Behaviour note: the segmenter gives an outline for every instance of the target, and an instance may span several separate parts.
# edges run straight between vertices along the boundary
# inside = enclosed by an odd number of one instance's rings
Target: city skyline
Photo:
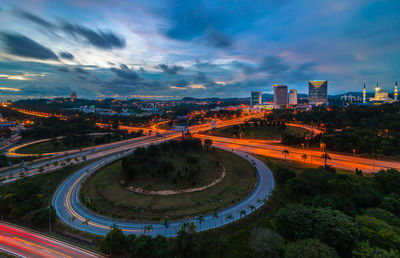
[[[393,19],[400,4],[394,1],[330,1],[323,3],[316,1],[290,1],[286,3],[257,1],[250,5],[240,2],[233,4],[209,1],[179,3],[175,2],[154,3],[117,1],[110,9],[106,1],[20,1],[16,3],[7,0],[0,3],[0,93],[3,99],[14,99],[69,96],[70,92],[76,92],[78,96],[92,99],[109,97],[125,98],[137,95],[156,96],[161,99],[175,99],[185,97],[247,97],[249,91],[260,91],[273,94],[273,84],[284,84],[297,89],[299,94],[308,92],[308,81],[322,78],[330,81],[329,94],[334,95],[352,91],[361,92],[364,81],[372,89],[376,82],[391,93],[394,83],[398,78],[398,59],[400,51],[396,46],[399,39],[398,33],[393,33],[400,25],[398,19]]]

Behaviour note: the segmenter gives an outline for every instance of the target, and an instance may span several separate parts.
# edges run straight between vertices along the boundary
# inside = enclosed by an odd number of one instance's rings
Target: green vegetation
[[[255,184],[255,172],[250,163],[234,154],[225,151],[212,149],[207,145],[203,145],[200,140],[190,139],[179,142],[175,141],[151,146],[147,149],[137,148],[133,155],[103,168],[87,180],[82,189],[82,200],[89,207],[95,211],[105,215],[133,220],[164,220],[167,216],[171,221],[178,218],[195,216],[199,214],[210,213],[217,209],[228,206],[242,199],[251,192]],[[162,196],[141,194],[133,192],[126,188],[130,186],[140,187],[147,190],[176,190],[206,186],[220,177],[225,168],[226,174],[220,183],[201,191]]]
[[[71,135],[61,138],[54,138],[48,141],[42,142],[35,144],[29,145],[25,147],[18,150],[17,153],[39,154],[64,151],[73,149],[82,148],[103,144],[136,137],[142,136],[143,131],[139,131],[136,133],[132,133],[128,134],[123,132],[116,132],[112,134],[94,135]]]
[[[96,126],[94,122],[84,119],[79,118],[66,120],[61,120],[53,117],[51,118],[42,119],[37,122],[31,127],[27,130],[22,131],[22,135],[23,139],[38,139],[51,138],[61,136],[74,135],[81,134],[85,134],[104,131]]]
[[[318,136],[311,140],[311,143],[317,144],[321,141],[325,143],[329,151],[347,152],[352,154],[354,149],[357,154],[362,154],[371,156],[391,156],[396,157],[400,156],[400,103],[395,103],[376,106],[350,106],[346,108],[332,107],[327,108],[325,107],[316,108],[312,110],[303,112],[295,112],[291,110],[275,110],[265,118],[269,121],[295,121],[314,125],[320,127],[326,131],[322,136]],[[301,141],[298,143],[294,142],[293,144],[299,145],[305,141]]]
[[[51,173],[41,174],[30,177],[23,178],[11,183],[5,184],[0,186],[0,202],[1,200],[0,211],[1,217],[8,220],[34,227],[43,227],[48,226],[49,216],[49,212],[48,207],[53,193],[61,182],[70,174],[83,166],[83,164],[79,165],[69,166]],[[51,217],[53,222],[56,216],[55,212],[52,207]]]
[[[262,119],[253,119],[248,122],[242,125],[235,125],[231,127],[221,128],[214,131],[213,135],[225,137],[230,137],[250,139],[276,140],[281,140],[293,136],[304,137],[304,135],[308,134],[308,130],[302,128],[286,126],[284,122],[278,121],[269,121]]]

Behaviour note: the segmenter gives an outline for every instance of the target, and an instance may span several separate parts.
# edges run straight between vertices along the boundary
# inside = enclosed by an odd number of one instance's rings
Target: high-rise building
[[[284,85],[279,85],[275,84],[274,87],[274,106],[287,106],[288,104],[288,86]]]
[[[296,105],[298,104],[297,91],[296,89],[291,89],[289,92],[289,105]]]
[[[314,81],[309,81],[309,104],[312,105],[318,106],[319,105],[328,104],[328,96],[327,92],[328,84],[327,80],[312,80]]]
[[[398,101],[398,96],[399,94],[397,81],[396,81],[394,89],[394,101]]]
[[[252,91],[251,94],[251,107],[253,107],[255,105],[261,105],[262,103],[262,92],[260,91]]]
[[[365,105],[366,101],[366,86],[364,82],[363,95],[363,102]]]

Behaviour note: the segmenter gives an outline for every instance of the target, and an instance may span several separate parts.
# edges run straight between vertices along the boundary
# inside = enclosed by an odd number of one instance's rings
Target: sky
[[[109,0],[1,0],[0,5],[0,100],[12,99],[65,97],[76,91],[79,98],[144,98],[175,99],[185,97],[248,97],[251,91],[261,91],[272,94],[274,84],[283,84],[307,94],[309,80],[328,80],[328,94],[339,94],[351,91],[360,91],[366,82],[368,91],[372,91],[377,83],[391,93],[395,81],[400,79],[400,0],[251,0],[247,1],[189,0],[182,1],[156,0]]]

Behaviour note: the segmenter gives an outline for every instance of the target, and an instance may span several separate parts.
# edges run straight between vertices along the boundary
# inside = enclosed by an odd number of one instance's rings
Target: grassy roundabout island
[[[167,219],[177,219],[196,216],[200,214],[209,213],[235,203],[247,196],[255,186],[256,178],[254,169],[250,163],[236,155],[225,151],[211,148],[209,143],[203,145],[199,139],[190,139],[182,141],[172,141],[158,145],[152,145],[146,149],[139,148],[131,155],[115,162],[100,170],[86,180],[82,188],[81,195],[82,202],[95,212],[108,216],[137,221],[146,220],[154,221]],[[135,189],[142,189],[138,193]]]

